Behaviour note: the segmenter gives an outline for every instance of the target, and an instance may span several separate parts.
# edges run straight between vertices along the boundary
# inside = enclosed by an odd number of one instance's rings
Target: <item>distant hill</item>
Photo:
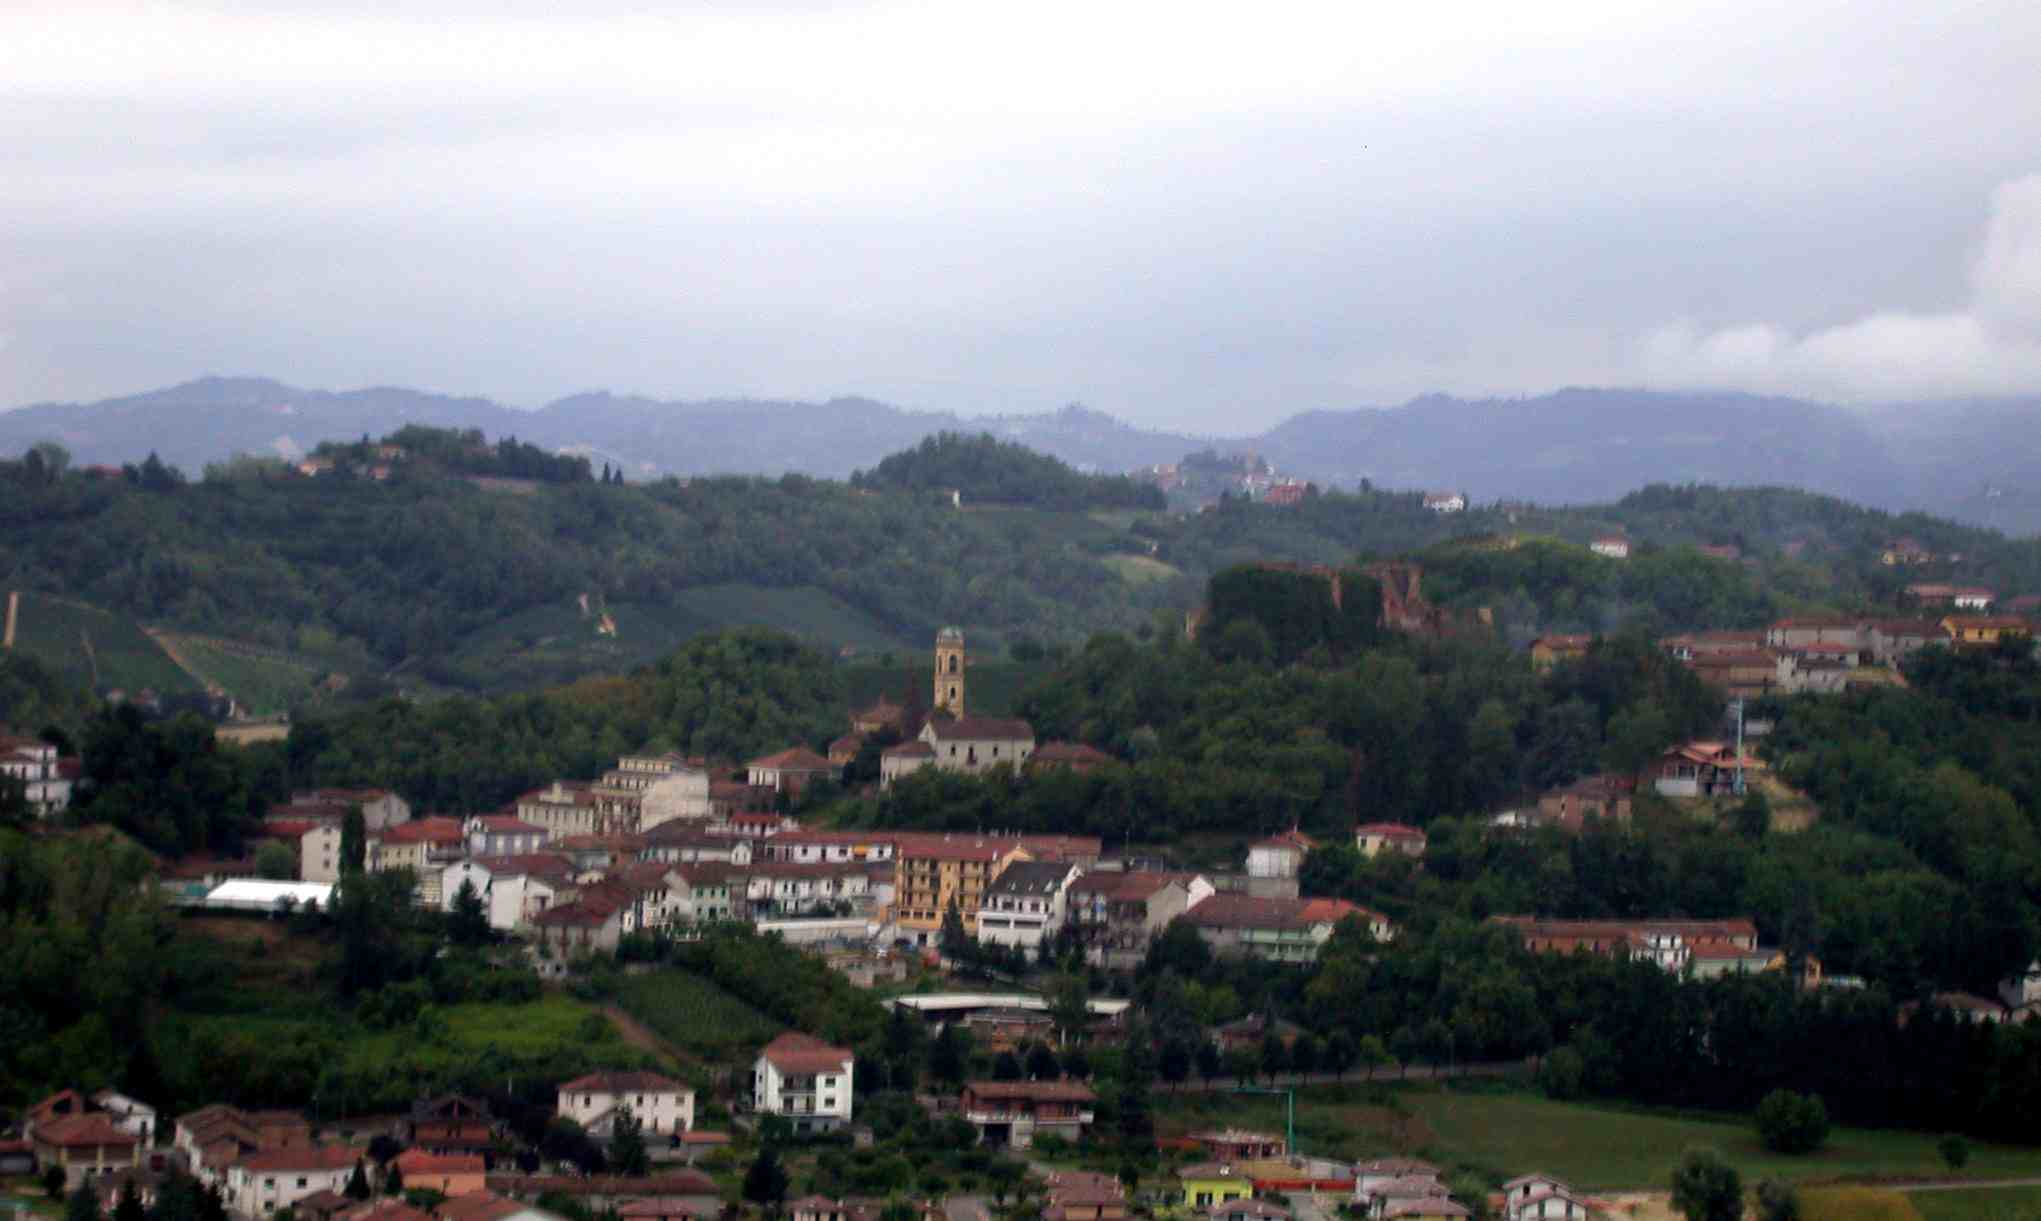
[[[1533,398],[1472,400],[1430,395],[1396,408],[1305,411],[1258,435],[1218,438],[1140,429],[1079,405],[1043,414],[967,418],[944,412],[915,412],[860,397],[813,402],[736,400],[670,401],[596,393],[571,396],[529,413],[484,400],[383,387],[339,393],[305,390],[263,379],[206,378],[176,387],[92,404],[44,404],[0,413],[0,454],[53,438],[86,464],[136,462],[151,451],[192,474],[239,451],[294,456],[324,441],[379,436],[411,423],[485,430],[624,468],[630,476],[797,472],[837,480],[942,432],[986,433],[1060,459],[1081,471],[1114,473],[1178,459],[1205,447],[1258,451],[1280,473],[1328,485],[1464,489],[1475,501],[1528,500],[1549,504],[1606,501],[1652,482],[1795,486],[1891,510],[1916,509],[2018,533],[2041,532],[2041,451],[2021,442],[2041,426],[2041,397],[1913,404],[1861,412],[1802,400],[1728,393],[1571,389]]]

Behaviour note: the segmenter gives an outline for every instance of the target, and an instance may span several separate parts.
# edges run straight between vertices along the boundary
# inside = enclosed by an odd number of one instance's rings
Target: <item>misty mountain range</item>
[[[40,440],[58,440],[82,463],[136,462],[151,452],[192,473],[238,452],[293,456],[325,440],[380,436],[408,424],[480,429],[621,466],[632,476],[798,472],[839,479],[940,431],[986,431],[1091,470],[1116,471],[1171,461],[1203,448],[1257,451],[1281,472],[1329,485],[1464,490],[1475,502],[1520,499],[1552,504],[1606,501],[1653,481],[1791,485],[1890,510],[1914,509],[2017,533],[2041,532],[2041,398],[1921,403],[1864,412],[1802,400],[1734,394],[1571,389],[1533,398],[1468,400],[1434,394],[1395,408],[1304,411],[1260,435],[1218,438],[1142,429],[1077,405],[1037,415],[982,417],[905,410],[860,397],[811,402],[732,400],[676,402],[594,393],[570,396],[531,412],[485,400],[382,387],[337,393],[299,389],[266,379],[209,377],[171,388],[88,404],[40,404],[0,413],[0,452],[15,453]]]

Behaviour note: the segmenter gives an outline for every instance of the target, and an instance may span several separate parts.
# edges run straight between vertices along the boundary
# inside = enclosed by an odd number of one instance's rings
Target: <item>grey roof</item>
[[[996,895],[1049,896],[1056,893],[1069,875],[1071,867],[1068,863],[1048,861],[1016,861],[1008,866],[986,890],[987,898]]]

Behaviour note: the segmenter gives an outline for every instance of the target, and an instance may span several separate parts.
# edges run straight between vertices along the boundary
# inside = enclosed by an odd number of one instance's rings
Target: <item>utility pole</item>
[[[1731,703],[1734,711],[1736,734],[1735,740],[1736,758],[1736,767],[1734,785],[1734,793],[1740,797],[1745,796],[1745,778],[1743,762],[1744,752],[1744,698],[1738,697]]]

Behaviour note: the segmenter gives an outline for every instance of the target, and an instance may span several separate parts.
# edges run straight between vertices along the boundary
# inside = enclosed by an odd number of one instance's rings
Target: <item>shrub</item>
[[[1768,1094],[1759,1104],[1755,1117],[1760,1140],[1768,1150],[1785,1154],[1803,1154],[1819,1149],[1827,1140],[1829,1123],[1825,1107],[1819,1098],[1781,1089]]]
[[[1572,1100],[1581,1097],[1586,1064],[1580,1053],[1569,1046],[1563,1046],[1551,1052],[1545,1059],[1539,1070],[1539,1083],[1547,1096],[1556,1100]]]
[[[1945,1164],[1952,1170],[1960,1170],[1968,1163],[1971,1151],[1969,1141],[1962,1135],[1952,1133],[1942,1138],[1938,1145],[1939,1152]]]

